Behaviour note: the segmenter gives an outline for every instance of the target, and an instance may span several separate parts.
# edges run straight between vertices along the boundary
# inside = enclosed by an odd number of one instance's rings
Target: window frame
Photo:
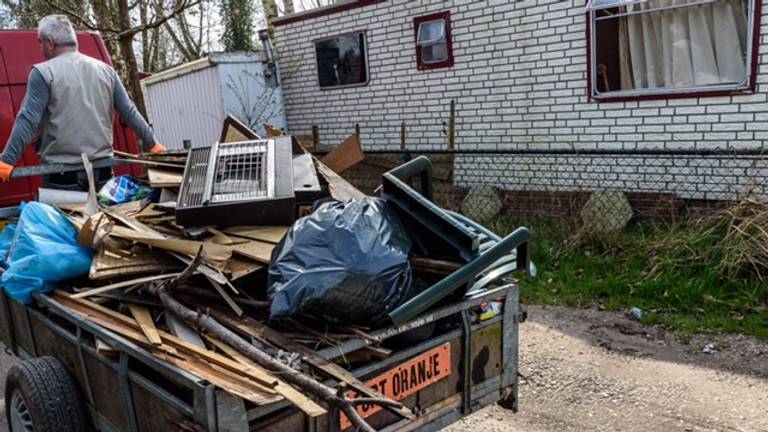
[[[666,88],[616,91],[605,93],[596,92],[597,74],[596,29],[595,11],[585,10],[586,21],[587,55],[587,92],[589,99],[598,102],[615,102],[688,98],[726,96],[744,94],[754,94],[756,87],[756,83],[760,41],[760,23],[762,12],[762,0],[747,0],[751,3],[748,8],[747,24],[752,27],[747,32],[746,66],[747,72],[744,82],[737,84],[730,84],[688,87],[677,89]]]
[[[315,75],[316,83],[319,89],[325,91],[331,91],[339,89],[343,89],[353,87],[358,87],[367,86],[370,82],[370,73],[368,51],[368,40],[367,30],[355,30],[323,37],[312,40],[313,54],[315,58]],[[363,34],[363,56],[365,64],[366,79],[364,82],[348,84],[343,84],[332,86],[320,86],[319,63],[317,56],[317,48],[316,43],[344,36],[352,35],[359,33]]]
[[[437,13],[415,17],[414,20],[414,46],[416,53],[417,70],[429,70],[447,68],[454,66],[454,61],[452,37],[450,11],[444,11]],[[445,26],[445,33],[448,55],[446,59],[439,62],[428,63],[423,61],[420,47],[418,39],[419,28],[422,23],[439,20],[444,20]]]

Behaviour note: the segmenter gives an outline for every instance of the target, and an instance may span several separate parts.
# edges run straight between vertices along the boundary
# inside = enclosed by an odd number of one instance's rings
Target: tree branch
[[[123,30],[117,33],[117,37],[120,38],[131,36],[142,31],[159,27],[163,25],[168,21],[177,15],[184,12],[185,10],[198,4],[202,1],[200,0],[183,0],[178,2],[176,7],[171,11],[169,13],[146,24],[138,27],[130,28]]]
[[[148,285],[147,290],[152,294],[158,297],[169,312],[175,315],[190,326],[196,327],[215,336],[224,343],[229,345],[253,361],[284,379],[290,383],[315,396],[329,405],[343,411],[356,428],[365,432],[376,432],[360,415],[355,408],[356,403],[345,396],[345,386],[343,382],[336,391],[308,376],[278,361],[245,340],[207,314],[194,311],[180,303],[171,295],[171,291],[182,285],[195,271],[202,259],[202,248],[193,261],[177,278]],[[396,402],[384,401],[372,398],[364,398],[364,403],[388,406],[401,405]]]

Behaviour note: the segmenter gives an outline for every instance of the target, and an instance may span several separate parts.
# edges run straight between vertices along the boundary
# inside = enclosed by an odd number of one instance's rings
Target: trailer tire
[[[10,369],[6,377],[5,398],[5,407],[9,430],[13,432],[79,432],[92,430],[76,383],[62,363],[53,357],[47,356],[23,361]]]

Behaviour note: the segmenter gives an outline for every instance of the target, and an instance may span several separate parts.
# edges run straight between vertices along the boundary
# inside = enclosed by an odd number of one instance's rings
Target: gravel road
[[[446,429],[451,432],[468,431],[498,432],[611,431],[768,431],[768,343],[737,335],[710,337],[697,336],[688,344],[680,344],[675,338],[656,329],[642,325],[616,313],[555,307],[528,307],[529,321],[521,325],[520,371],[521,375],[520,409],[517,415],[493,405]],[[702,353],[702,347],[713,342],[717,350],[712,354]]]

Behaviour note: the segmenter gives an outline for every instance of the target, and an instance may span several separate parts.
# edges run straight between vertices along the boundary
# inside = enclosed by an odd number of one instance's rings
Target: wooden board
[[[148,310],[144,307],[132,304],[128,304],[128,307],[132,315],[139,325],[142,331],[152,345],[161,345],[162,341],[154,322]]]
[[[129,280],[95,288],[72,295],[72,299],[78,299],[121,288],[124,288],[154,281],[172,278],[177,276],[181,273],[169,273],[171,274],[150,276]]]
[[[247,317],[238,319],[231,318],[215,310],[211,311],[215,318],[241,331],[285,350],[301,354],[306,362],[336,380],[345,382],[358,393],[369,397],[387,399],[384,395],[370,388],[351,373],[338,365],[320,356],[314,351],[300,344],[289,339],[267,325]],[[391,408],[403,417],[411,419],[415,418],[411,411],[404,407],[399,409]]]
[[[321,159],[326,166],[338,174],[340,174],[365,159],[365,156],[361,148],[358,135],[353,134],[341,144]]]
[[[167,255],[153,253],[148,250],[137,254],[132,254],[128,256],[122,256],[103,248],[98,250],[93,259],[89,272],[89,278],[92,280],[103,280],[118,277],[127,277],[150,273],[158,273],[162,271],[174,271],[180,268],[178,261],[171,259]]]
[[[240,121],[235,117],[230,114],[228,114],[223,123],[222,129],[219,140],[220,143],[228,143],[261,139],[261,137]]]
[[[253,240],[257,240],[276,244],[278,244],[290,227],[274,226],[236,226],[224,229],[223,232],[229,235]]]
[[[317,417],[326,414],[326,410],[308,397],[281,380],[278,380],[277,384],[274,388],[274,390],[311,417]],[[261,366],[252,361],[230,346],[219,341],[214,338],[208,338],[215,346],[246,367],[255,370],[260,370],[266,372]]]
[[[271,260],[271,254],[276,245],[274,244],[252,240],[247,243],[230,246],[232,251],[232,253],[264,263],[269,264]]]
[[[171,187],[178,187],[181,185],[183,174],[180,172],[171,170],[155,168],[149,168],[147,171],[150,185],[154,188]]]
[[[56,291],[50,295],[53,299],[72,310],[83,315],[110,330],[116,331],[145,345],[151,345],[145,335],[141,332],[140,327],[136,321],[127,316],[90,301],[82,299],[76,299],[68,293],[61,291]],[[173,354],[184,353],[197,357],[211,364],[228,369],[236,373],[241,372],[242,368],[238,363],[209,350],[192,345],[175,336],[163,331],[158,331],[164,344],[159,347],[169,346],[174,349]],[[274,387],[277,383],[275,378],[267,374],[252,374],[243,372],[250,378],[254,380],[256,384],[269,388]]]

